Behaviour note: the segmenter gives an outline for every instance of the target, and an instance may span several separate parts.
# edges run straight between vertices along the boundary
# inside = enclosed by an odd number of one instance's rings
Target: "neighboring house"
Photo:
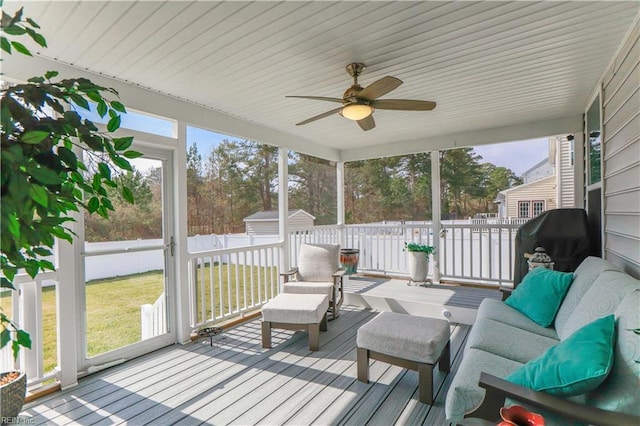
[[[498,205],[498,218],[532,218],[547,210],[558,208],[575,207],[574,194],[574,173],[573,139],[569,137],[551,137],[549,141],[549,157],[535,165],[523,173],[524,184],[500,191],[495,201]]]
[[[556,187],[556,177],[553,175],[525,184],[516,186],[500,192],[496,202],[502,198],[499,207],[500,217],[504,218],[508,217],[529,218],[535,217],[544,211],[556,208],[556,201],[555,197]]]
[[[535,181],[555,174],[555,169],[552,163],[548,157],[543,160],[537,164],[525,171],[522,176],[523,182],[525,184],[530,183]]]
[[[267,235],[279,234],[279,224],[278,211],[274,210],[255,213],[243,219],[245,223],[246,234]],[[314,226],[315,217],[304,210],[299,209],[288,211],[288,228],[290,232],[300,230],[305,230]]]

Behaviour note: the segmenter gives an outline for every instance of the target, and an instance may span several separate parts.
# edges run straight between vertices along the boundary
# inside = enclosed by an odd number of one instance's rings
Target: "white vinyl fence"
[[[163,244],[162,239],[148,239],[144,240],[135,240],[104,242],[85,242],[85,253],[106,252],[110,254],[85,256],[85,281],[123,276],[152,271],[164,270],[164,257],[161,249],[155,250],[139,251],[148,247],[157,247]],[[237,234],[229,235],[197,235],[188,238],[188,249],[189,253],[219,249],[243,247],[259,244],[270,244],[278,241],[278,235],[260,235],[256,236]],[[123,250],[125,252],[113,254],[109,252]]]

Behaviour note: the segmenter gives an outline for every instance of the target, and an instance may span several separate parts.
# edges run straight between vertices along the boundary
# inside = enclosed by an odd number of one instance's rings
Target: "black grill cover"
[[[516,233],[515,244],[514,287],[521,282],[528,269],[528,264],[524,254],[529,253],[533,254],[537,246],[544,248],[555,264],[554,269],[559,271],[568,272],[574,271],[584,258],[590,255],[590,243],[589,239],[587,215],[585,209],[556,209],[544,212],[522,225]]]

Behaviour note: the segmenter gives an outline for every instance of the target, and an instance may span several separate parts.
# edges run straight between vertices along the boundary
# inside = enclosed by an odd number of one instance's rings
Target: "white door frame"
[[[86,322],[85,317],[86,302],[85,297],[84,260],[86,256],[82,247],[81,260],[79,266],[80,283],[77,287],[78,297],[78,308],[77,312],[78,332],[77,346],[78,360],[78,376],[85,375],[172,344],[176,342],[176,266],[173,248],[170,244],[174,238],[174,193],[173,184],[174,150],[170,148],[154,147],[135,141],[132,148],[142,153],[149,158],[162,161],[163,165],[162,205],[163,211],[163,244],[155,249],[160,248],[164,250],[165,258],[165,288],[167,324],[167,333],[137,342],[133,344],[87,358]],[[79,221],[77,241],[84,241],[84,220],[80,216]]]

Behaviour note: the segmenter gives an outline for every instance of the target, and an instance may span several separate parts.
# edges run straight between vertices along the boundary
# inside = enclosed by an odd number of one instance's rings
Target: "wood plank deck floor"
[[[76,387],[38,400],[26,406],[21,416],[30,417],[31,424],[56,424],[101,425],[120,424],[143,425],[251,424],[328,425],[440,425],[444,424],[444,401],[447,389],[462,357],[462,348],[471,326],[451,324],[451,374],[434,369],[434,393],[436,397],[432,407],[417,401],[417,373],[376,361],[372,362],[370,373],[371,384],[357,382],[355,341],[357,328],[376,316],[377,312],[343,305],[342,316],[329,323],[329,331],[321,333],[319,352],[309,352],[307,333],[273,330],[273,349],[261,349],[260,320],[256,319],[230,329],[210,347],[208,340],[168,347],[82,379]]]

